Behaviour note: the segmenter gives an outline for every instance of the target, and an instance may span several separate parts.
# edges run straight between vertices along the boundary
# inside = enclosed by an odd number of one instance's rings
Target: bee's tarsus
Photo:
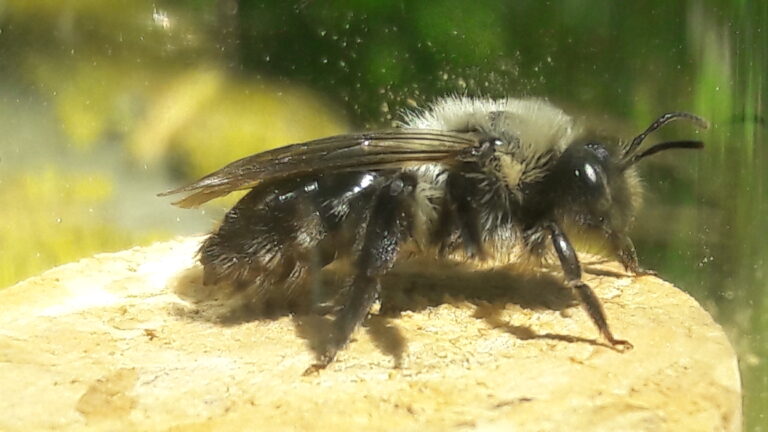
[[[330,360],[326,362],[322,362],[322,361],[311,365],[307,368],[306,368],[302,374],[302,376],[308,376],[315,375],[319,374],[320,371],[324,369],[329,365],[332,360],[331,358]]]
[[[636,268],[631,271],[637,276],[658,276],[658,272],[654,270],[641,267]]]
[[[576,252],[565,234],[559,226],[553,222],[549,222],[547,226],[550,232],[552,241],[564,272],[567,285],[573,289],[578,296],[581,303],[600,332],[603,336],[612,346],[623,345],[630,345],[629,342],[617,339],[613,335],[608,325],[603,307],[599,299],[595,294],[591,287],[581,280],[581,270],[579,261]]]
[[[635,347],[629,341],[617,339],[613,339],[608,341],[611,344],[612,348],[619,352],[626,352],[631,350]]]
[[[643,268],[639,264],[635,247],[630,238],[625,234],[615,234],[615,233],[608,236],[615,250],[616,255],[626,270],[636,276],[656,276],[657,272],[653,270]]]

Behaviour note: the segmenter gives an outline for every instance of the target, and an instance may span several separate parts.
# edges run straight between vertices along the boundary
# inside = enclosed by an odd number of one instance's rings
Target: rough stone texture
[[[740,382],[736,358],[722,330],[694,300],[671,285],[653,277],[626,278],[615,263],[589,262],[586,278],[603,301],[614,334],[633,342],[635,349],[622,354],[602,345],[590,320],[547,271],[536,276],[513,269],[471,272],[454,268],[430,276],[407,270],[386,280],[387,295],[381,308],[401,311],[394,317],[373,316],[335,363],[317,375],[302,376],[328,327],[328,318],[290,317],[233,322],[216,318],[203,300],[214,295],[200,286],[193,256],[199,239],[185,239],[88,259],[54,269],[0,292],[0,430],[261,430],[375,431],[514,430],[666,431],[741,430]]]

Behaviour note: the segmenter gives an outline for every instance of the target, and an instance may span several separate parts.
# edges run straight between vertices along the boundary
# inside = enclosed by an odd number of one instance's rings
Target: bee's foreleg
[[[402,173],[385,185],[377,194],[363,235],[364,239],[355,263],[355,270],[343,304],[337,313],[333,323],[333,333],[329,344],[317,363],[308,369],[307,373],[324,368],[333,361],[338,351],[346,345],[353,331],[367,316],[370,308],[379,296],[380,288],[380,277],[392,268],[402,243],[410,234],[412,214],[409,201],[415,188],[415,179]]]
[[[625,340],[616,339],[610,331],[602,305],[592,289],[585,283],[581,279],[581,270],[579,260],[573,247],[565,234],[559,226],[555,223],[551,223],[546,227],[549,229],[552,241],[562,267],[567,285],[575,290],[582,304],[597,327],[605,339],[613,346],[623,350],[632,348],[632,344]]]
[[[625,234],[614,233],[609,237],[615,251],[616,255],[626,270],[638,275],[657,275],[655,271],[642,268],[639,263],[635,247],[631,239]]]

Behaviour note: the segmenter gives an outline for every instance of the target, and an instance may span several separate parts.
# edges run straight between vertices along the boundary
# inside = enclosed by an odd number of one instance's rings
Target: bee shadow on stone
[[[379,312],[371,314],[364,324],[365,330],[379,350],[393,358],[395,367],[399,367],[408,343],[395,319],[404,311],[416,312],[446,304],[471,304],[475,309],[474,317],[484,320],[491,327],[505,331],[520,339],[550,339],[604,346],[600,341],[568,335],[538,333],[530,327],[510,324],[501,317],[507,306],[515,305],[523,309],[561,311],[578,304],[572,293],[563,285],[561,277],[555,272],[514,265],[489,269],[473,269],[468,265],[413,261],[402,263],[382,278]],[[322,355],[332,338],[332,313],[340,307],[344,291],[335,287],[343,287],[346,283],[344,272],[325,268],[311,287],[285,297],[264,299],[250,288],[238,289],[226,286],[203,285],[201,268],[197,266],[184,271],[169,288],[188,305],[174,305],[170,313],[183,319],[209,322],[223,326],[231,326],[254,321],[272,320],[287,316],[291,317],[297,336],[307,341],[309,347],[316,355]]]

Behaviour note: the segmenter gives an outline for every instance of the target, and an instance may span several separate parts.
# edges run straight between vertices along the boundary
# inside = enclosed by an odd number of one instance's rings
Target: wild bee
[[[314,368],[327,367],[365,318],[381,293],[380,279],[410,250],[442,260],[494,260],[500,262],[550,255],[561,265],[566,286],[573,290],[605,340],[619,351],[633,347],[628,341],[616,338],[610,329],[601,303],[591,288],[581,280],[580,261],[568,236],[591,237],[602,241],[627,270],[636,275],[653,274],[639,266],[636,252],[628,232],[641,202],[641,184],[635,164],[646,157],[668,149],[700,149],[704,143],[694,140],[664,142],[639,150],[647,136],[672,120],[685,119],[704,129],[707,121],[690,113],[678,112],[663,114],[633,140],[597,140],[559,108],[541,99],[511,99],[493,100],[464,97],[447,97],[422,110],[406,112],[398,128],[376,132],[342,135],[286,146],[242,158],[189,185],[160,194],[188,194],[174,205],[190,208],[237,190],[250,190],[225,216],[222,224],[206,238],[199,250],[205,283],[252,288],[259,300],[275,296],[307,296],[312,270],[342,259],[352,262],[352,270],[335,314],[330,342]]]

